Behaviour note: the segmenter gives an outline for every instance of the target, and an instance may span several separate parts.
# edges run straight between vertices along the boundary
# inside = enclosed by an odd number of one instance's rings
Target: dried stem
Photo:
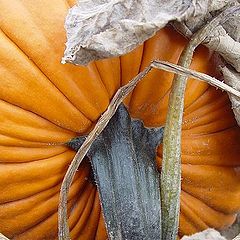
[[[188,76],[179,75],[175,75],[172,86],[169,98],[168,110],[164,133],[163,146],[163,156],[161,178],[161,184],[162,220],[162,239],[175,240],[177,238],[179,219],[180,202],[181,180],[181,131],[184,102],[184,94]],[[179,60],[178,65],[188,68],[191,63],[194,51],[198,45],[202,43],[219,24],[225,20],[236,11],[236,7],[228,9],[220,14],[195,34],[193,36],[189,43],[182,53]]]
[[[7,237],[0,233],[0,240],[9,240]]]
[[[140,73],[126,85],[125,85],[118,90],[111,101],[107,109],[100,118],[97,123],[93,129],[89,134],[84,142],[76,154],[68,169],[63,181],[61,188],[60,195],[59,212],[58,216],[59,218],[58,222],[59,232],[59,240],[66,240],[70,239],[69,229],[67,221],[67,198],[70,186],[73,180],[75,174],[78,168],[84,157],[90,148],[92,144],[97,137],[103,130],[106,126],[116,111],[120,104],[124,99],[135,87],[140,80],[151,70],[151,65],[144,70],[144,71]]]
[[[231,240],[240,240],[240,234],[238,235]]]
[[[152,67],[170,72],[187,77],[191,77],[201,81],[207,82],[209,84],[215,87],[230,93],[235,96],[240,98],[240,92],[230,86],[215,78],[203,73],[198,72],[194,70],[190,69],[171,63],[164,61],[154,60],[151,65]]]

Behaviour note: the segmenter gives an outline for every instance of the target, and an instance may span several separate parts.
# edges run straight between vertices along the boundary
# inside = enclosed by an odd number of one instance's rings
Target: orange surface
[[[69,7],[75,1],[53,0],[34,1],[30,0],[0,0],[0,46],[0,159],[0,232],[12,239],[36,240],[55,239],[57,235],[57,211],[60,185],[67,168],[74,155],[73,151],[61,145],[77,135],[85,134],[107,107],[111,98],[120,85],[125,84],[154,59],[159,59],[176,63],[187,41],[172,29],[166,28],[132,52],[122,57],[92,63],[86,67],[59,64],[64,50],[65,34],[63,23]],[[240,147],[240,131],[235,121],[227,95],[204,83],[189,79],[186,92],[182,139],[182,191],[181,198],[180,235],[187,234],[202,230],[208,227],[221,228],[228,226],[234,221],[236,212],[240,210]],[[88,179],[90,172],[90,166],[85,160],[77,173],[69,195],[69,222],[72,239],[107,239],[96,188]],[[126,101],[132,116],[143,119],[147,126],[163,126],[165,121],[169,92],[173,74],[157,70],[153,70],[136,88]],[[191,68],[213,75],[214,66],[207,49],[198,47]],[[162,146],[159,146],[157,161],[159,168],[161,163]]]

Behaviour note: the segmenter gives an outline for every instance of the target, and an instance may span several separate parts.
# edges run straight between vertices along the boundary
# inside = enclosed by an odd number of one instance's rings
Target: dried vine
[[[240,240],[240,234],[238,235],[237,236],[232,239],[234,240]]]
[[[147,73],[153,68],[150,66],[140,73],[126,85],[120,88],[116,93],[110,103],[107,109],[100,118],[97,123],[93,129],[89,134],[84,142],[76,154],[68,169],[63,181],[60,192],[59,215],[58,213],[59,218],[59,222],[58,226],[59,230],[59,240],[66,240],[70,239],[69,228],[67,222],[67,198],[70,186],[73,180],[75,174],[78,168],[84,157],[90,148],[92,144],[97,137],[103,130],[106,126],[116,111],[120,104],[128,94],[132,91],[139,81],[147,75]]]
[[[163,162],[161,191],[163,200],[163,217],[171,229],[164,225],[163,237],[164,236],[168,237],[162,239],[176,239],[178,224],[180,185],[180,172],[181,128],[184,92],[187,78],[191,76],[197,79],[205,81],[212,85],[227,91],[240,98],[240,92],[236,90],[216,79],[204,74],[188,69],[191,61],[194,50],[206,37],[211,30],[235,12],[237,8],[233,7],[223,12],[202,29],[196,33],[182,54],[178,64],[181,66],[161,61],[153,61],[145,70],[141,72],[127,84],[122,87],[116,92],[107,109],[99,119],[93,130],[89,134],[81,147],[76,154],[69,167],[66,173],[61,186],[58,217],[58,236],[60,240],[66,240],[70,239],[70,235],[67,220],[67,198],[69,190],[75,174],[84,157],[97,137],[104,129],[116,111],[119,105],[124,99],[146,75],[150,72],[152,68],[157,68],[176,73],[180,75],[175,77],[173,82],[171,95],[170,96],[167,120],[165,128],[164,147],[164,157]],[[168,210],[172,208],[171,204],[175,204],[174,214]],[[172,197],[172,193],[174,193],[174,198]],[[173,215],[176,220],[173,221]],[[163,187],[167,185],[169,187]]]
[[[151,65],[154,68],[160,69],[187,77],[191,77],[198,80],[206,82],[210,85],[225,91],[239,98],[240,98],[240,92],[230,86],[219,80],[206,74],[198,72],[194,70],[183,67],[176,64],[170,63],[165,61],[155,60],[154,60]]]
[[[181,181],[181,132],[183,112],[184,102],[184,96],[187,80],[187,76],[175,75],[171,89],[169,100],[167,116],[164,133],[163,146],[163,156],[161,178],[161,185],[162,219],[165,219],[162,222],[162,239],[166,239],[173,240],[177,239],[179,221],[180,203]],[[231,7],[221,13],[201,29],[195,33],[182,53],[179,60],[178,65],[188,68],[191,63],[194,51],[198,45],[202,43],[218,25],[225,21],[237,11],[239,7]]]

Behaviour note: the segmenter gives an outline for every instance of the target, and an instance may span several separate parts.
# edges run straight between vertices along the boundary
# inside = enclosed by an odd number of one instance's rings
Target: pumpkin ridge
[[[144,43],[140,45],[131,52],[125,55],[121,56],[120,57],[121,73],[121,77],[120,81],[121,85],[122,86],[126,84],[132,79],[140,72],[140,68],[142,63],[143,51],[144,47]],[[125,104],[129,106],[131,99],[132,94],[134,90],[133,91],[129,93],[129,94],[124,101]]]
[[[203,221],[204,220],[200,218],[197,213],[194,212],[188,205],[184,200],[184,196],[183,198],[182,196],[180,206],[180,211],[185,212],[186,212],[185,216],[188,216],[188,220],[189,218],[192,225],[193,223],[194,227],[202,229],[202,230],[205,229],[209,228],[209,225]],[[196,220],[197,218],[197,222]]]
[[[183,190],[187,193],[194,197],[199,199],[205,204],[212,208],[212,209],[216,211],[224,214],[227,215],[235,214],[236,212],[236,207],[231,209],[227,209],[226,206],[224,207],[215,206],[215,203],[209,203],[209,200],[200,197],[200,194],[197,193],[196,196],[192,194],[191,195],[192,188],[188,188],[188,190],[184,187],[182,187],[182,191]],[[239,200],[239,196],[235,196],[240,194],[236,194],[238,193],[232,194],[229,190],[229,192],[226,191],[227,194],[229,194],[231,193],[231,198],[234,195],[236,200],[237,197]],[[201,195],[205,195],[204,194],[209,195],[209,193],[207,194],[205,193],[208,192],[205,188],[202,188],[202,192]],[[217,193],[216,188],[214,191]],[[218,192],[220,191],[219,189]],[[219,193],[218,195],[220,195]],[[216,195],[215,196],[216,198]]]
[[[76,0],[64,0],[68,6],[68,7],[72,7],[75,3],[76,5]]]
[[[81,217],[82,211],[83,213],[85,206],[86,208],[86,204],[82,207],[80,207],[80,211],[77,211],[75,210],[79,208],[79,200],[82,196],[83,195],[83,198],[87,201],[89,199],[93,189],[93,185],[91,184],[85,184],[84,188],[82,192],[84,191],[84,193],[80,195],[80,193],[78,193],[78,197],[75,203],[72,207],[69,212],[70,213],[70,217],[68,221],[69,221],[69,229],[72,231],[78,223],[78,222]],[[84,196],[85,193],[86,196]]]
[[[221,119],[217,119],[217,121],[216,120],[216,119],[206,124],[203,123],[202,125],[191,127],[193,128],[183,129],[183,132],[184,130],[183,136],[187,138],[187,135],[192,136],[190,137],[197,136],[202,136],[214,134],[219,132],[223,132],[235,127],[236,127],[236,122],[234,121],[232,122],[234,123],[229,126],[227,126],[218,130],[213,131],[209,132],[201,132],[193,133],[189,134],[188,131],[191,132],[193,131],[191,130],[197,130],[212,124],[215,124],[220,121],[222,121]],[[232,118],[229,119],[232,120]]]
[[[59,125],[63,128],[72,130],[73,125],[76,129],[73,130],[78,130],[80,126],[82,131],[88,125],[90,125],[90,121],[87,120],[66,98],[62,98],[62,93],[56,90],[53,84],[48,81],[42,74],[37,76],[43,78],[38,80],[40,81],[32,80],[36,78],[36,74],[39,74],[39,70],[35,68],[32,68],[31,62],[27,61],[27,56],[18,50],[14,44],[10,43],[10,45],[4,46],[1,51],[5,51],[7,48],[10,52],[13,51],[17,51],[18,54],[17,57],[12,54],[4,55],[4,58],[0,59],[4,66],[1,70],[7,73],[6,77],[5,75],[6,80],[2,79],[2,80],[6,81],[8,85],[14,81],[15,85],[9,88],[2,81],[1,98],[8,102],[14,102],[14,105],[20,106],[20,107],[30,111],[38,114],[52,122]],[[24,74],[29,71],[28,76],[21,76],[20,74],[22,70]],[[82,123],[82,125],[77,124],[73,121],[76,119]],[[18,68],[14,68],[14,64],[21,64]],[[3,93],[8,89],[9,93],[8,95]],[[32,98],[32,102],[27,101],[28,98]],[[25,90],[26,97],[21,93]],[[61,104],[61,111],[57,111],[56,108],[60,108]],[[13,61],[13,64],[9,65],[8,62]],[[19,94],[19,98],[16,97],[18,93]],[[50,105],[50,98],[52,102]],[[2,40],[5,41],[3,36]],[[35,91],[32,90],[33,86]],[[16,72],[17,70],[17,74],[13,74]],[[40,93],[42,95],[40,98]],[[50,86],[51,88],[47,88]],[[59,122],[59,118],[61,119]]]
[[[61,146],[66,143],[64,142],[45,142],[26,140],[22,138],[18,137],[20,138],[9,136],[11,135],[0,134],[0,146],[13,147],[18,147],[33,148],[50,147]],[[5,139],[11,140],[14,142],[2,141]]]
[[[46,219],[52,216],[52,215],[57,213],[57,207],[56,209],[52,208],[50,212],[49,210],[46,215],[45,215],[40,218],[36,218],[33,220],[37,220],[31,224],[27,225],[29,226],[25,228],[22,227],[21,231],[19,231],[16,233],[15,234],[19,235],[30,230],[31,229],[45,221]],[[70,195],[69,200],[69,204],[74,204],[75,197],[76,199],[77,197],[78,196],[73,196],[71,197]],[[46,202],[52,200],[50,199],[54,197],[54,196],[46,200]],[[57,193],[54,195],[58,195],[58,191]],[[26,214],[30,214],[32,213],[28,213]],[[76,195],[76,194],[77,193],[73,194]],[[23,213],[22,215],[24,215]],[[58,200],[58,197],[57,198]]]
[[[220,91],[215,89],[213,86],[209,85],[208,89],[190,106],[184,111],[188,112],[184,114],[184,118],[189,117],[189,115],[193,115],[197,112],[205,110],[206,106],[210,107],[210,110],[207,111],[207,113],[210,112],[213,107],[217,107],[218,110],[223,104],[223,106],[227,104],[230,105],[229,99],[227,94],[223,93]]]
[[[202,95],[197,98],[192,102],[190,103],[192,104],[187,105],[189,106],[184,107],[184,116],[186,116],[191,113],[193,112],[191,111],[186,114],[185,115],[185,111],[187,111],[192,105],[196,103],[197,100],[198,102],[198,99],[208,91],[211,86],[209,84],[208,86],[204,92],[203,91]]]
[[[71,187],[71,190],[68,199],[68,201],[71,201],[72,199],[72,205],[73,206],[69,207],[69,211],[70,215],[72,211],[73,210],[76,203],[78,200],[80,192],[81,194],[84,190],[85,192],[86,185],[90,183],[85,182],[83,185],[82,180],[83,179],[75,178]],[[58,184],[59,188],[54,194],[51,198],[55,197],[58,199],[55,201],[58,201],[59,197],[59,191],[61,184],[62,183]],[[46,215],[44,219],[36,224],[34,225],[36,225],[43,221],[50,216],[52,215],[50,214],[48,215]],[[58,211],[57,204],[55,209],[52,209],[53,213],[57,213]],[[78,176],[81,177],[81,176],[82,175]],[[50,200],[52,199],[47,199]],[[45,205],[45,202],[44,203]]]
[[[57,221],[57,212],[54,212],[48,217],[42,221],[35,225],[30,227],[26,230],[20,234],[16,234],[18,235],[16,237],[15,235],[13,239],[19,240],[23,239],[22,240],[30,239],[31,238],[26,238],[27,236],[25,235],[31,234],[29,235],[34,236],[30,233],[33,231],[38,231],[35,229],[41,228],[42,225],[46,225],[48,221]],[[49,232],[51,232],[52,235],[56,236],[54,239],[57,239],[57,234],[57,229],[54,229],[51,227],[51,231],[44,232],[41,231],[41,232],[36,235],[35,234],[35,239],[40,240],[49,240],[49,238],[46,238],[44,237],[43,239],[40,233],[47,235],[49,237]],[[71,199],[68,203],[68,208],[70,208],[74,203],[74,199]],[[51,224],[48,225],[51,226],[53,225]],[[52,237],[51,235],[50,237]],[[52,240],[52,238],[50,239]]]
[[[28,57],[28,59],[37,70],[50,82],[61,95],[64,98],[77,110],[89,121],[92,122],[77,106],[68,98],[56,84],[52,81],[51,80],[43,71],[32,58],[30,58],[24,50],[18,45],[6,34],[2,28],[0,28],[1,30],[9,40],[10,41],[26,56]],[[33,113],[39,116],[39,117],[43,117],[37,113],[30,110],[26,109],[23,108],[25,110]],[[49,120],[52,123],[59,127],[57,124]],[[18,105],[16,105],[14,104],[5,100],[7,102],[16,106]],[[63,126],[60,126],[62,128],[67,129]],[[22,105],[21,107],[22,109]],[[69,130],[68,128],[67,130]],[[18,106],[19,107],[21,106]]]
[[[146,42],[143,42],[142,45],[142,52],[140,61],[138,71],[137,73],[139,73],[141,70],[143,63],[144,58],[143,58],[146,46]],[[136,89],[137,88],[134,88],[131,94],[130,102],[129,102],[128,106],[130,107],[131,106],[131,102],[133,98],[132,96],[134,92]],[[121,56],[120,56],[121,58],[123,57]],[[129,82],[131,80],[130,78]],[[139,45],[138,48],[140,47]]]
[[[59,190],[61,186],[61,181],[57,182],[54,186],[51,187],[51,186],[38,192],[20,199],[12,200],[6,202],[0,204],[2,205],[12,204],[19,201],[25,201],[30,198],[32,198],[38,195],[38,194],[42,194],[46,191],[54,190],[55,192],[51,193],[54,195],[59,194]],[[78,174],[79,179],[83,180],[81,178],[85,179],[85,181],[81,184],[83,184],[83,188],[82,191],[84,191],[85,187],[88,183],[86,180],[86,179],[89,174],[89,169],[86,175],[85,171],[87,167],[88,168],[86,165],[82,170],[78,172]],[[75,178],[73,181],[73,187],[75,182],[76,183],[79,180]]]
[[[49,77],[52,83],[58,87],[70,99],[77,104],[78,108],[93,121],[97,119],[100,113],[99,110],[104,111],[108,103],[106,102],[108,99],[101,87],[97,79],[88,81],[83,81],[86,76],[89,80],[89,75],[86,70],[87,69],[69,65],[65,65],[60,64],[61,56],[59,53],[64,50],[64,33],[63,28],[64,18],[68,10],[66,3],[55,0],[50,3],[46,0],[34,3],[29,1],[25,2],[14,1],[15,7],[19,10],[14,14],[8,14],[8,12],[12,13],[11,8],[11,4],[7,3],[4,1],[0,1],[0,6],[1,6],[5,16],[1,25],[14,41],[21,45],[23,49],[29,53],[28,55],[43,69]],[[15,29],[10,26],[7,21],[14,22],[17,24],[22,23],[23,27]],[[51,17],[49,20],[49,10],[45,11],[45,5],[55,13],[56,17]],[[24,31],[31,36],[32,31],[34,33],[29,40],[23,35]],[[96,109],[94,105],[95,102],[99,102],[102,109]],[[96,92],[94,95],[89,89],[94,87],[95,84]],[[46,64],[43,60],[47,55],[49,64]],[[70,87],[66,89],[66,82],[68,82]],[[44,39],[42,33],[48,37]],[[23,9],[25,9],[33,14],[30,14]],[[31,51],[31,47],[36,50]],[[37,23],[37,27],[33,23]],[[40,33],[37,29],[41,29]],[[82,72],[83,77],[80,77]],[[83,89],[88,89],[87,92]],[[49,54],[50,51],[53,54]]]
[[[217,212],[225,215],[230,215],[226,213],[225,213],[221,211],[220,212],[218,208],[217,210],[214,206],[211,206],[206,202],[201,199],[201,202],[206,205],[212,209]],[[192,194],[192,193],[187,191],[182,188],[182,192],[186,193],[187,194],[193,198],[198,199],[197,197]],[[192,221],[189,222],[192,224]]]
[[[220,228],[226,227],[234,222],[236,218],[236,214],[226,214],[215,210],[198,199],[189,194],[185,192],[183,192],[181,200],[189,207],[191,211],[195,213],[208,227],[209,228],[216,228],[220,223],[221,227]],[[199,209],[195,207],[196,204],[199,205]],[[191,203],[188,206],[187,202]]]
[[[70,150],[66,148],[67,147],[59,149],[59,151],[55,152],[50,152],[46,155],[41,155],[41,151],[37,157],[33,156],[29,157],[29,155],[22,156],[20,154],[20,158],[17,158],[16,155],[14,160],[14,156],[13,154],[13,159],[5,159],[1,158],[1,154],[7,154],[5,149],[0,145],[0,163],[3,164],[15,164],[26,163],[44,160],[47,158],[55,157],[58,155],[60,155],[65,153]],[[16,150],[22,150],[29,151],[29,154],[34,150],[45,151],[46,149],[55,150],[55,148],[49,146],[37,148],[21,147],[8,147],[10,148],[8,151],[8,152]],[[18,155],[18,151],[14,154]],[[5,148],[7,148],[6,145]],[[13,148],[18,148],[16,149]],[[1,152],[6,152],[4,153]],[[40,155],[42,156],[39,156]]]
[[[97,196],[98,193],[97,188],[94,192],[94,195],[92,205],[89,214],[88,220],[86,226],[85,225],[84,230],[90,232],[91,232],[91,239],[95,239],[93,237],[96,235],[99,222],[96,219],[96,215],[97,213],[97,216],[100,216],[101,212],[101,207],[99,203],[99,198]],[[89,228],[89,224],[91,227],[91,231],[85,230],[87,228]],[[90,238],[88,235],[88,239]],[[99,217],[98,217],[97,219],[99,219]],[[91,222],[93,221],[94,223]],[[93,228],[94,225],[94,230]],[[80,237],[81,239],[81,234]],[[84,238],[84,235],[83,236]],[[86,237],[85,238],[86,240]]]
[[[11,119],[11,123],[15,123],[15,125],[20,125],[20,127],[25,127],[27,126],[34,129],[24,129],[28,132],[34,131],[36,134],[36,130],[43,129],[49,133],[53,134],[54,136],[58,135],[59,136],[62,142],[65,138],[66,139],[71,137],[76,134],[73,131],[65,129],[57,125],[53,122],[48,121],[48,120],[36,113],[35,112],[26,110],[15,104],[6,101],[1,99],[0,102],[0,109],[2,114],[0,115],[1,122],[0,129],[1,127],[1,132],[10,137],[12,137],[32,142],[37,140],[29,137],[23,137],[22,131],[21,133],[17,132],[15,128],[14,135],[13,134],[13,133],[8,131],[8,132],[2,128],[3,123],[4,123],[2,119],[1,118],[6,117],[7,119]],[[50,142],[48,140],[41,140],[46,143]],[[41,134],[38,134],[37,138],[39,141],[39,135]],[[63,138],[64,134],[66,136]]]
[[[91,63],[94,64],[98,73],[99,77],[107,92],[110,100],[119,88],[121,83],[121,62],[119,57],[115,57],[117,58],[106,59],[100,60],[96,62]],[[116,72],[114,71],[117,66],[118,70],[117,75],[115,75]],[[110,76],[113,75],[110,81],[106,77]],[[107,73],[106,75],[106,71],[107,68]],[[101,68],[102,70],[102,71],[100,70]]]
[[[96,229],[95,236],[94,234],[94,239],[96,239],[97,240],[98,230],[101,219],[101,215],[103,215],[101,208],[102,210],[102,206],[100,209],[99,215],[97,220],[98,224],[97,228]],[[100,204],[100,206],[101,206],[101,205]]]
[[[224,101],[224,99],[221,95],[218,102],[217,100],[215,103],[210,103],[197,109],[194,111],[193,111],[186,116],[183,117],[185,118],[183,124],[185,125],[190,121],[188,120],[192,120],[191,115],[195,116],[194,121],[196,118],[196,114],[197,116],[197,121],[200,118],[205,116],[210,113],[210,116],[214,114],[213,113],[218,111],[222,111],[222,107],[223,109],[224,107],[228,109],[228,113],[230,107],[229,102]],[[230,112],[229,115],[232,115]]]
[[[75,237],[74,236],[77,235],[78,237],[82,237],[82,234],[84,234],[85,226],[86,220],[91,214],[92,208],[94,204],[95,200],[96,190],[95,186],[91,186],[94,187],[90,189],[91,192],[87,201],[85,204],[84,208],[83,208],[76,224],[72,229],[71,232],[71,237],[72,235],[74,240]],[[89,231],[86,233],[91,234],[93,234]],[[85,237],[85,238],[82,239],[90,239]]]
[[[179,236],[190,235],[199,231],[199,229],[190,222],[188,216],[182,212],[181,212],[179,220]],[[181,222],[184,222],[184,224],[181,224]]]

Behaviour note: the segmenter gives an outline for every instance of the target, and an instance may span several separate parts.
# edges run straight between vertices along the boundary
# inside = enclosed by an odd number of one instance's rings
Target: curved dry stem
[[[172,86],[169,98],[168,110],[164,133],[163,146],[163,156],[161,178],[161,186],[162,220],[162,239],[175,240],[177,237],[179,221],[180,200],[181,184],[181,132],[183,112],[184,102],[184,94],[188,76],[179,75],[175,75]],[[194,51],[198,45],[202,43],[219,24],[223,22],[239,10],[239,6],[237,7],[232,7],[226,10],[213,19],[213,20],[197,32],[192,38],[187,46],[183,51],[177,64],[188,69],[191,63]]]
[[[240,234],[238,235],[231,240],[240,240]]]
[[[170,72],[187,77],[191,77],[198,80],[206,82],[211,85],[215,87],[225,91],[235,96],[240,98],[240,92],[237,90],[228,85],[221,81],[215,78],[203,73],[201,73],[197,71],[180,66],[176,64],[171,63],[164,61],[154,60],[151,64],[152,67]]]
[[[140,73],[126,85],[125,85],[118,90],[111,101],[107,109],[100,118],[97,123],[93,129],[89,134],[84,142],[76,154],[68,169],[61,186],[60,195],[59,207],[58,220],[58,227],[59,233],[58,235],[60,240],[66,240],[70,239],[70,235],[67,220],[67,198],[72,181],[77,170],[84,157],[90,148],[92,144],[97,137],[103,130],[106,126],[116,111],[118,107],[124,99],[135,87],[140,80],[150,71],[152,67],[150,66]]]
[[[7,238],[7,237],[0,233],[0,240],[11,240]]]

